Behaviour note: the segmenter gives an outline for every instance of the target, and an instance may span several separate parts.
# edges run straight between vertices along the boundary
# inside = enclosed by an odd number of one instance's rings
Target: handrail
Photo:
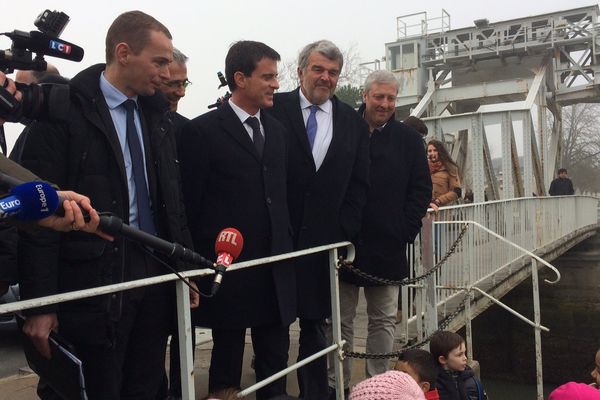
[[[175,274],[165,274],[163,275],[86,289],[52,295],[0,305],[0,314],[9,313],[22,310],[45,306],[62,302],[81,299],[89,297],[117,292],[172,281],[179,279]],[[347,253],[347,257],[354,259],[355,252],[354,247],[350,242],[339,242],[333,244],[267,257],[232,264],[225,272],[230,272],[241,269],[298,257],[342,247],[346,247]],[[197,269],[195,270],[189,270],[179,273],[186,278],[190,278],[211,275],[215,273],[212,269]]]
[[[508,240],[502,236],[493,231],[479,223],[475,221],[467,220],[461,221],[435,221],[436,224],[471,224],[476,226],[499,239],[504,242],[514,247],[533,258],[540,262],[552,270],[556,275],[556,280],[552,281],[545,279],[545,282],[549,284],[555,284],[559,282],[561,278],[560,272],[552,265],[541,258],[535,254],[520,246]]]

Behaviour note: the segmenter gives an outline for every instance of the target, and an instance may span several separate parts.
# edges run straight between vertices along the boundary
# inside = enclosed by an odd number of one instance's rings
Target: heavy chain
[[[378,277],[365,272],[354,266],[350,262],[345,260],[344,257],[339,257],[338,262],[339,266],[347,269],[354,274],[371,282],[389,286],[402,286],[416,284],[416,283],[425,279],[439,270],[448,259],[455,252],[463,238],[468,228],[468,224],[464,224],[460,233],[445,255],[440,260],[435,266],[422,275],[411,278],[406,278],[402,280],[394,280]]]
[[[450,324],[465,308],[465,302],[470,295],[467,293],[460,306],[454,312],[450,314],[439,324],[438,329],[433,334],[421,341],[393,352],[387,353],[368,353],[343,351],[344,357],[362,359],[391,359],[400,357],[400,355],[409,350],[422,347],[427,344],[435,333],[445,330]]]

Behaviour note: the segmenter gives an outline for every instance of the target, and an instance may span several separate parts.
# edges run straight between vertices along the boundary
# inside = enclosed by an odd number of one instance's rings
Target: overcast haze
[[[296,2],[263,0],[249,1],[233,0],[211,1],[114,1],[96,2],[64,0],[43,2],[26,0],[5,3],[0,31],[4,32],[16,29],[28,31],[35,29],[33,22],[37,15],[46,8],[65,12],[72,19],[60,37],[85,48],[85,56],[82,62],[77,63],[46,57],[47,61],[56,65],[64,76],[71,77],[87,66],[104,61],[104,38],[109,25],[122,12],[138,9],[150,14],[167,26],[172,33],[174,45],[189,56],[188,75],[193,84],[188,88],[187,95],[180,103],[179,112],[188,117],[194,117],[206,111],[206,106],[225,92],[217,90],[218,83],[216,72],[224,69],[224,59],[230,43],[243,39],[263,41],[277,50],[285,61],[294,60],[302,47],[309,42],[325,38],[333,41],[343,50],[354,44],[364,63],[384,56],[384,43],[396,41],[396,16],[425,11],[432,17],[440,17],[442,7],[450,14],[452,29],[472,26],[475,19],[486,18],[493,22],[596,4],[592,1],[557,1],[529,2],[521,0],[510,0],[490,2],[444,1],[411,2],[405,1],[333,1],[329,0]],[[21,128],[14,125],[7,127],[10,143]],[[0,39],[0,49],[10,48],[10,40],[2,35]]]

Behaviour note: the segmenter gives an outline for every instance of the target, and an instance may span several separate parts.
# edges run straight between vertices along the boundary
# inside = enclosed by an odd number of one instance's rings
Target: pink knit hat
[[[559,387],[550,393],[549,400],[600,400],[600,390],[592,387],[586,384],[581,383],[569,382]]]
[[[404,372],[392,370],[372,377],[361,382],[353,388],[349,398],[351,400],[424,400],[425,398],[422,390],[412,377]]]

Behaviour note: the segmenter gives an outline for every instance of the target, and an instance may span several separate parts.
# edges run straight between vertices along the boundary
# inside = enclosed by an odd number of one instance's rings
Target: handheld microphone
[[[36,53],[78,62],[82,60],[84,55],[84,49],[76,45],[56,37],[52,37],[44,33],[37,31],[26,32],[17,30],[5,34],[13,41],[15,47],[24,48]]]
[[[113,215],[100,215],[99,228],[104,232],[113,236],[118,234],[130,240],[141,244],[155,250],[172,258],[195,265],[201,266],[205,268],[214,268],[214,264],[209,260],[203,257],[197,253],[177,243],[167,241],[124,223],[121,219]]]
[[[211,290],[211,295],[215,295],[219,288],[226,268],[232,264],[234,260],[238,258],[242,250],[244,241],[242,234],[236,228],[225,228],[219,233],[215,242],[215,252],[217,255],[217,264],[215,276]]]
[[[9,196],[0,199],[0,219],[14,217],[18,220],[26,221],[42,219],[51,215],[57,210],[59,203],[59,198],[57,192],[48,184],[44,182],[28,182],[13,187]]]

